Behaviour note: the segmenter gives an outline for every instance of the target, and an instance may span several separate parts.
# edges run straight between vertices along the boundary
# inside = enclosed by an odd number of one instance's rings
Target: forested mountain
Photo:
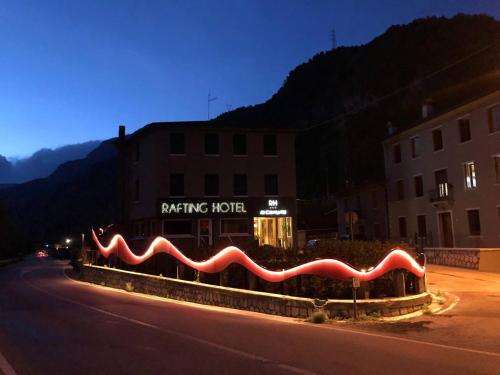
[[[250,127],[254,124],[266,124],[270,127],[297,127],[297,179],[299,198],[321,197],[342,187],[346,180],[353,182],[384,178],[381,142],[387,135],[386,125],[388,121],[400,129],[419,122],[421,104],[430,97],[435,100],[437,113],[500,88],[500,23],[491,17],[459,15],[449,19],[435,17],[416,20],[407,25],[392,26],[386,32],[365,45],[339,48],[318,54],[289,73],[282,87],[265,103],[228,112],[213,120],[214,125],[229,125],[239,127]],[[84,159],[66,163],[47,178],[19,185],[0,187],[0,206],[4,206],[8,213],[8,219],[23,233],[35,241],[42,241],[69,231],[73,232],[88,229],[89,225],[105,224],[113,221],[116,168],[117,164],[111,142],[105,142]]]
[[[452,18],[436,17],[417,19],[409,24],[392,26],[384,33],[365,45],[339,48],[318,54],[290,72],[283,85],[272,98],[262,104],[237,109],[219,116],[216,121],[250,127],[255,123],[266,123],[272,126],[298,128],[297,166],[299,195],[303,197],[325,196],[328,185],[331,193],[347,180],[354,182],[383,177],[383,164],[381,142],[387,135],[386,125],[389,120],[398,128],[409,127],[419,120],[421,104],[430,97],[435,100],[437,113],[500,87],[500,22],[488,16],[458,15]],[[315,131],[303,131],[314,126]]]
[[[10,161],[0,154],[0,184],[13,183],[23,183],[34,179],[47,177],[60,165],[68,161],[84,158],[88,153],[97,147],[101,143],[98,141],[89,141],[84,143],[68,145],[52,149],[45,148],[37,151],[27,158],[22,158],[14,161]]]

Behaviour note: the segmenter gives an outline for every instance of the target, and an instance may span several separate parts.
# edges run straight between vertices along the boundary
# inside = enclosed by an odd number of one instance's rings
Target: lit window
[[[420,156],[421,152],[420,147],[420,137],[416,136],[418,137],[411,138],[411,150],[412,158],[416,158],[416,157]]]
[[[474,162],[468,162],[464,164],[465,189],[473,189],[477,187],[476,173],[475,166]]]

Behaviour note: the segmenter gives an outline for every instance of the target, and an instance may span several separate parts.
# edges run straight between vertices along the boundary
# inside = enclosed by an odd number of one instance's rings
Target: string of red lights
[[[220,272],[233,263],[238,263],[257,276],[269,282],[280,282],[299,275],[315,275],[333,279],[342,280],[356,277],[363,281],[373,280],[394,269],[404,269],[414,274],[418,277],[422,277],[425,272],[425,267],[420,266],[410,255],[403,250],[398,248],[393,249],[387,256],[374,267],[366,271],[359,271],[338,260],[332,259],[317,260],[291,268],[287,270],[277,271],[267,270],[256,263],[237,247],[231,246],[225,248],[208,260],[197,262],[188,258],[168,240],[162,237],[157,237],[142,255],[137,255],[133,253],[122,236],[118,234],[113,237],[107,247],[102,245],[94,231],[92,231],[93,238],[101,254],[106,258],[114,253],[122,260],[128,264],[135,265],[142,263],[154,255],[160,253],[167,253],[186,265],[201,272],[212,273]]]

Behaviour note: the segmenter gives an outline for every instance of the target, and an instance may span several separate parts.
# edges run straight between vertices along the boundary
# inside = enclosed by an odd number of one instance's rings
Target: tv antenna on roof
[[[207,102],[208,110],[208,120],[210,120],[210,103],[218,99],[217,98],[217,97],[212,96],[210,92],[210,90],[209,90]]]
[[[332,28],[330,35],[331,38],[332,48],[333,49],[337,48],[337,44],[335,28]]]

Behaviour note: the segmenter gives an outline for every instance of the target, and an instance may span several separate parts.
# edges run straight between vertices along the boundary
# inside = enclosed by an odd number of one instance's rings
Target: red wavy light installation
[[[282,271],[270,271],[258,265],[241,250],[234,246],[230,246],[225,248],[208,260],[199,262],[189,259],[169,241],[162,237],[157,237],[142,255],[137,255],[132,252],[121,235],[115,235],[107,246],[102,245],[93,230],[92,232],[93,238],[101,254],[106,258],[114,252],[119,258],[130,265],[140,264],[156,254],[161,253],[167,253],[186,265],[201,272],[212,273],[220,272],[233,263],[238,263],[257,276],[269,282],[280,282],[298,275],[312,275],[341,280],[357,277],[362,281],[373,280],[394,269],[405,269],[419,277],[423,276],[426,268],[421,266],[407,253],[401,249],[394,249],[375,267],[367,272],[359,271],[340,261],[332,259],[317,260]]]

